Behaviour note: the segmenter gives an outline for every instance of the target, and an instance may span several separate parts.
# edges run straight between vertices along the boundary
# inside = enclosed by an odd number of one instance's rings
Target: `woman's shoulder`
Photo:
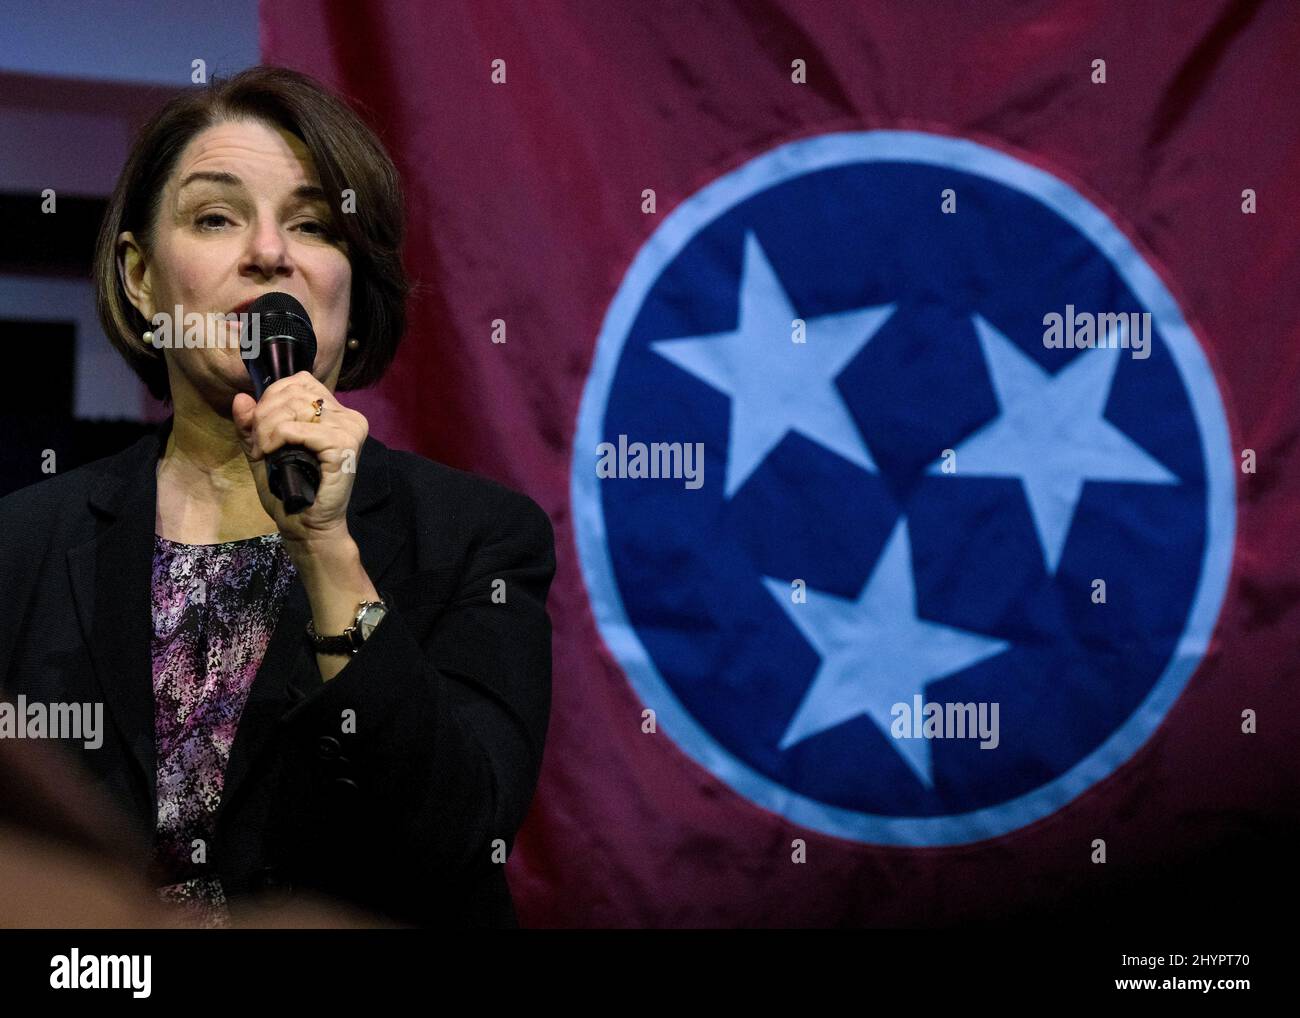
[[[548,542],[554,541],[549,517],[536,500],[523,492],[489,477],[443,463],[410,451],[382,447],[389,466],[390,482],[412,500],[417,515],[423,517],[435,510],[442,514],[450,511],[464,523],[495,528],[522,526],[543,531]]]
[[[47,528],[52,518],[84,511],[90,496],[108,486],[119,486],[142,456],[156,449],[156,435],[146,434],[131,445],[119,451],[64,471],[55,470],[45,478],[0,497],[0,535],[15,533],[9,528],[27,521],[44,523]]]

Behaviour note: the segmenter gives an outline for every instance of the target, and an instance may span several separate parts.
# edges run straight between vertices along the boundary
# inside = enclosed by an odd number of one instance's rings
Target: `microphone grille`
[[[256,299],[248,308],[248,313],[259,315],[261,335],[264,342],[273,335],[286,335],[296,339],[310,342],[314,356],[315,337],[309,316],[302,304],[291,295],[281,292],[269,292]]]

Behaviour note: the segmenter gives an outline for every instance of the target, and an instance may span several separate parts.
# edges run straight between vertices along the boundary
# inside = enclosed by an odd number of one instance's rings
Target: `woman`
[[[320,893],[416,924],[516,925],[503,867],[537,781],[550,703],[550,626],[544,603],[555,566],[549,519],[533,500],[487,480],[382,445],[333,392],[371,385],[391,362],[404,327],[407,285],[400,262],[402,202],[396,171],[377,139],[350,110],[305,75],[262,66],[171,101],[146,125],[132,150],[105,217],[96,257],[100,317],[110,339],[173,416],[135,447],[0,499],[0,561],[10,598],[0,629],[0,672],[6,693],[34,703],[103,703],[102,745],[71,745],[152,843],[146,866],[164,899],[186,903],[221,924],[231,903]],[[275,381],[255,400],[235,322],[221,318],[276,290],[296,298],[309,314],[319,346],[313,368]],[[319,459],[322,477],[314,504],[290,516],[267,486],[267,456],[282,445],[303,445]],[[202,344],[183,338],[181,315],[206,315]]]

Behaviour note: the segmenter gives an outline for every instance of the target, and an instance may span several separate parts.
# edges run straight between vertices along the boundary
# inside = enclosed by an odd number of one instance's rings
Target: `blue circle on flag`
[[[1234,458],[1217,381],[1195,336],[1160,278],[1105,213],[1053,174],[970,140],[912,132],[835,133],[782,145],[715,181],[673,211],[640,250],[607,312],[581,407],[570,481],[580,562],[600,631],[665,737],[749,800],[816,831],[881,845],[952,845],[997,836],[1048,816],[1127,762],[1162,721],[1206,651],[1227,586],[1234,542]]]

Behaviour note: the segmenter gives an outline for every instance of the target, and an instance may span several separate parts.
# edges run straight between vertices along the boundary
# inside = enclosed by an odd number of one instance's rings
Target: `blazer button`
[[[318,755],[320,759],[328,761],[336,759],[339,755],[341,747],[339,742],[336,738],[326,735],[319,738],[318,743]]]

